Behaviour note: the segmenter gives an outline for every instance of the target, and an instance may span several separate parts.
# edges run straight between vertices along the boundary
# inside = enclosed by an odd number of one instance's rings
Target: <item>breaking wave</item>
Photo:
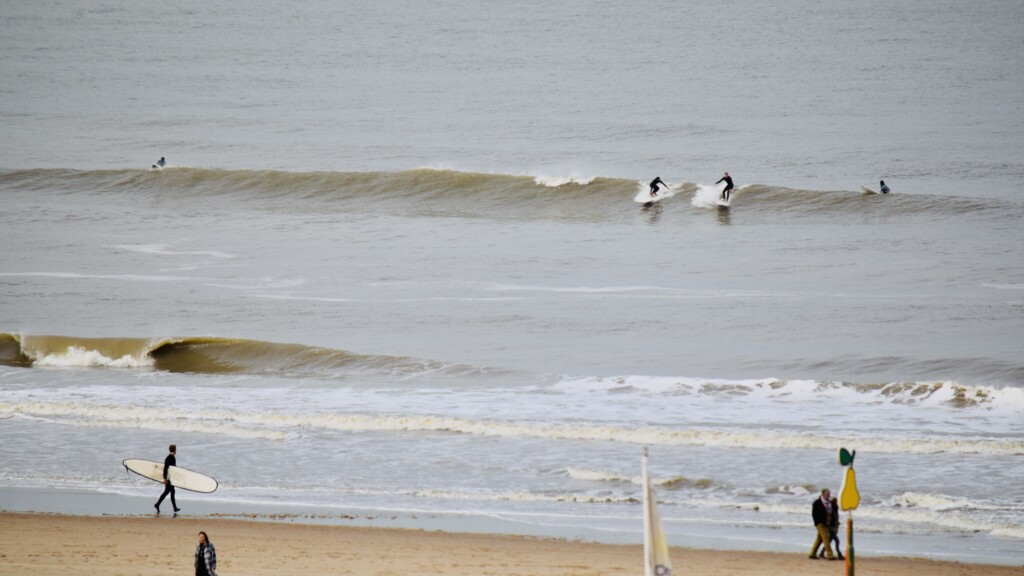
[[[425,216],[466,217],[499,217],[509,219],[601,220],[619,218],[636,210],[631,200],[647,187],[646,180],[596,176],[518,175],[478,173],[423,168],[396,172],[297,172],[180,167],[154,171],[132,169],[112,170],[33,169],[0,171],[0,189],[33,193],[130,194],[135,199],[147,197],[164,205],[174,202],[193,205],[197,199],[213,202],[220,199],[237,204],[241,200],[256,209],[302,211],[329,209],[387,211]],[[917,194],[866,195],[857,190],[824,191],[796,189],[773,185],[745,184],[733,192],[734,205],[768,215],[844,214],[861,217],[885,214],[899,216],[918,214],[1021,219],[1023,205],[1014,201]],[[696,182],[669,182],[673,197],[662,202],[700,213],[714,207],[718,186]]]
[[[582,422],[570,424],[471,418],[439,415],[380,415],[349,413],[252,412],[239,410],[196,410],[24,399],[0,402],[0,418],[23,417],[39,419],[67,425],[184,431],[216,431],[230,436],[281,439],[300,436],[316,431],[419,433],[461,434],[493,437],[601,441],[649,445],[715,447],[722,448],[809,449],[832,450],[837,446],[855,444],[865,452],[912,454],[954,453],[963,454],[1024,455],[1024,441],[1017,439],[938,437],[915,438],[859,435],[855,437],[832,434],[810,435],[797,431],[737,430],[733,429],[642,426],[633,427],[591,422]],[[688,483],[686,479],[676,478],[665,482]]]
[[[473,368],[403,357],[378,355],[361,355],[342,350],[294,344],[285,344],[243,339],[204,337],[158,338],[87,338],[63,336],[31,336],[0,333],[0,365],[27,367],[70,367],[145,368],[171,372],[214,374],[239,373],[256,375],[267,374],[278,376],[329,376],[343,371],[347,374],[370,372],[396,378],[447,370],[454,373],[472,372]]]

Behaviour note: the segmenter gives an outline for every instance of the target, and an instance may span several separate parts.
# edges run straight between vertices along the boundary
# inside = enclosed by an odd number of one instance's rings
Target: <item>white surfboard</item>
[[[196,492],[207,493],[213,493],[218,487],[218,482],[213,478],[200,473],[175,466],[171,466],[168,474],[170,482],[174,487]],[[122,461],[126,469],[139,475],[158,482],[163,482],[163,474],[164,464],[160,462],[138,459],[126,459]]]
[[[731,200],[731,196],[727,199],[723,199],[719,198],[717,201],[717,205],[720,207],[729,208]]]
[[[862,192],[865,194],[878,194],[878,192],[866,187],[862,186]]]
[[[670,188],[660,188],[654,197],[650,196],[649,189],[640,190],[633,200],[646,206],[652,205],[664,199],[674,196],[674,194]]]

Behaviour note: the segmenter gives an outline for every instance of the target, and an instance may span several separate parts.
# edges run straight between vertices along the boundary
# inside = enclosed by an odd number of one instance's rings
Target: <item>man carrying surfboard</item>
[[[164,491],[154,506],[158,516],[160,513],[160,505],[169,493],[171,500],[175,514],[181,510],[176,506],[175,494],[175,488],[170,481],[169,476],[170,466],[176,466],[176,445],[172,443],[169,447],[169,453],[164,462],[163,477],[163,482],[165,486]]]
[[[723,176],[716,184],[723,182],[723,181],[727,183],[721,194],[721,199],[727,201],[729,200],[730,192],[733,188],[733,182],[728,172],[726,171]]]
[[[654,179],[650,184],[650,196],[652,197],[656,196],[659,189],[659,184],[664,186],[668,189],[668,185],[661,180],[659,176]]]

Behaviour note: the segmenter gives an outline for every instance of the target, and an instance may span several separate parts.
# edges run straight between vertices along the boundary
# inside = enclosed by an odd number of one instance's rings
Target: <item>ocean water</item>
[[[160,490],[120,467],[123,458],[161,459],[174,441],[180,465],[216,476],[222,487],[212,495],[178,494],[186,513],[496,532],[640,543],[640,454],[646,445],[671,545],[806,552],[811,540],[810,502],[821,488],[840,489],[839,447],[857,450],[857,552],[1019,564],[1024,536],[1024,116],[1021,109],[1024,6],[1017,2],[851,2],[841,6],[795,3],[432,3],[176,4],[172,10],[110,2],[46,2],[0,6],[0,387],[0,510],[145,514]],[[671,184],[670,196],[649,208],[633,201],[657,175]],[[724,169],[738,181],[730,210],[714,205]],[[882,178],[894,189],[890,196],[861,194]]]

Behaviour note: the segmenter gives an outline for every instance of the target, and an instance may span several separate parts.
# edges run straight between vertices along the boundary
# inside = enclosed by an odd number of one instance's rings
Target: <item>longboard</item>
[[[862,186],[862,192],[865,194],[878,194],[878,192],[866,187]]]
[[[649,207],[662,200],[670,197],[674,195],[671,191],[671,189],[665,188],[661,188],[655,196],[650,196],[649,190],[641,190],[634,199],[635,202],[643,204],[644,207]]]
[[[217,480],[203,474],[175,466],[171,466],[168,473],[170,482],[174,487],[196,492],[213,493],[219,486]],[[140,459],[126,459],[122,461],[126,469],[146,478],[163,483],[164,463]]]

